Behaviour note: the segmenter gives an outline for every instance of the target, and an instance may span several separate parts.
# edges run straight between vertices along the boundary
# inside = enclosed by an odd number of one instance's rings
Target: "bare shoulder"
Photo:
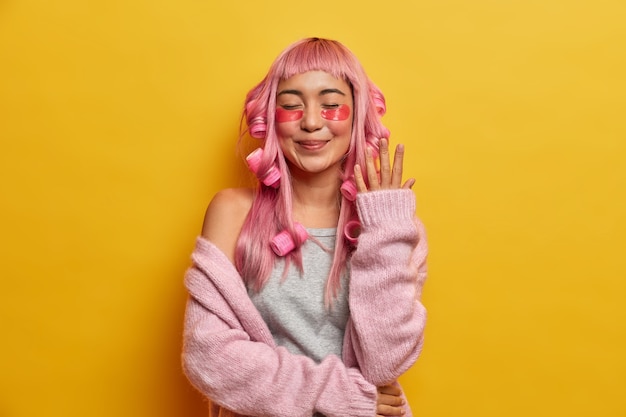
[[[232,263],[234,259],[235,245],[246,217],[251,208],[254,196],[254,190],[245,188],[231,188],[219,191],[212,199],[206,211],[202,231],[202,236],[214,244],[225,253]]]

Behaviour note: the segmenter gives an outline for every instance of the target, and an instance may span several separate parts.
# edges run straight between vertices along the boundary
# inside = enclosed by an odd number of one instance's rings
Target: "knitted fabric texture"
[[[311,417],[316,411],[328,417],[373,417],[376,413],[376,387],[393,382],[414,364],[422,348],[426,312],[420,301],[421,291],[426,275],[427,246],[423,226],[415,216],[415,198],[411,190],[383,190],[358,194],[357,203],[362,229],[357,248],[352,256],[349,289],[350,314],[344,338],[343,361],[333,354],[316,363],[306,356],[292,354],[283,347],[276,346],[270,331],[251,301],[241,278],[228,258],[210,242],[199,236],[192,257],[193,264],[186,273],[185,284],[190,294],[186,311],[182,360],[185,373],[192,384],[209,399],[209,417],[267,416],[278,417]],[[405,416],[412,416],[408,405]]]

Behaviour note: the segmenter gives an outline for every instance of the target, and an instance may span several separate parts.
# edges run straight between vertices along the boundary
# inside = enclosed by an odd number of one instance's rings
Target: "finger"
[[[385,394],[395,396],[400,396],[402,393],[402,391],[397,385],[393,384],[388,384],[390,385],[381,386],[377,387],[378,392],[381,394]]]
[[[370,190],[380,190],[380,183],[378,177],[378,175],[375,164],[371,149],[367,148],[366,151],[366,164],[367,174],[369,185]]]
[[[409,178],[403,185],[402,188],[405,189],[411,189],[415,183],[417,181],[413,178]]]
[[[395,407],[384,405],[378,405],[376,410],[377,414],[377,415],[386,416],[400,416],[404,414],[404,409],[400,407]]]
[[[391,188],[400,188],[402,181],[403,166],[404,148],[404,144],[398,144],[396,147],[394,157],[393,168],[391,178]]]
[[[365,192],[367,191],[367,187],[364,180],[362,171],[360,165],[356,164],[354,167],[354,176],[357,189],[358,192]]]
[[[380,150],[379,154],[380,166],[380,182],[381,188],[389,188],[392,179],[391,172],[390,160],[389,151],[389,145],[388,140],[383,138],[380,142]],[[394,167],[395,165],[395,159],[394,161]]]
[[[398,407],[404,404],[404,400],[401,396],[397,395],[393,395],[381,394],[378,396],[377,403],[379,405],[386,405],[394,407]]]

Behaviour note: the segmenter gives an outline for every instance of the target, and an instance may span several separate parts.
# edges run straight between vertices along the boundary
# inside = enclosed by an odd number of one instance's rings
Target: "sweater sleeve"
[[[415,196],[411,190],[400,189],[360,193],[357,198],[357,206],[362,227],[357,248],[352,256],[349,298],[351,318],[347,331],[350,343],[363,376],[370,382],[378,386],[394,381],[414,364],[421,350],[426,316],[426,311],[420,300],[422,287],[426,276],[426,262],[427,248],[423,225],[415,216]]]
[[[318,364],[304,356],[292,354],[282,347],[277,347],[250,323],[255,321],[241,315],[242,310],[233,309],[233,304],[246,305],[249,300],[245,291],[239,292],[236,286],[220,286],[207,277],[206,271],[196,265],[188,270],[185,281],[190,294],[186,308],[183,351],[183,368],[190,382],[202,393],[221,406],[242,415],[255,416],[298,416],[309,417],[318,411],[329,417],[349,416],[370,417],[375,416],[376,398],[376,387],[365,380],[358,370],[347,368],[338,357],[331,355]]]

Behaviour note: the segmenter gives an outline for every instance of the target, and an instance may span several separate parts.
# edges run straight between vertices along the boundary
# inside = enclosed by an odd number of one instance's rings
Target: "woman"
[[[416,361],[422,346],[425,310],[419,300],[425,276],[426,243],[422,224],[415,216],[415,198],[410,188],[415,180],[402,181],[403,146],[398,146],[391,164],[387,140],[389,133],[379,119],[385,112],[384,96],[367,77],[354,55],[337,41],[309,38],[291,45],[276,59],[264,80],[248,93],[244,114],[249,135],[260,140],[262,147],[247,157],[248,164],[259,179],[257,190],[233,189],[221,190],[210,203],[185,282],[190,294],[185,319],[183,366],[190,381],[210,400],[210,416],[341,416],[412,415],[396,380]]]

